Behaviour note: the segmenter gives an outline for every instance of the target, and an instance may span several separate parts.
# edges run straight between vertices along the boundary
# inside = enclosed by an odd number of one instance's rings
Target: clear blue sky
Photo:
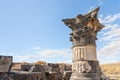
[[[112,16],[120,13],[120,0],[71,0],[0,0],[0,55],[10,55],[14,56],[14,61],[26,61],[33,62],[39,60],[44,60],[48,62],[58,62],[67,61],[71,60],[71,55],[65,57],[64,55],[62,56],[60,54],[65,51],[68,50],[68,53],[71,48],[71,42],[69,41],[69,37],[70,29],[64,25],[61,19],[68,18],[73,18],[78,14],[84,14],[88,12],[90,10],[96,7],[100,6],[101,8],[99,12],[99,16],[97,17],[104,16],[103,18],[108,17],[106,16],[112,15]],[[97,44],[98,48],[98,52],[104,47],[108,46],[109,41],[105,41],[105,45],[102,43],[103,41],[98,41]],[[61,53],[53,57],[45,58],[42,59],[41,55],[42,56],[46,56],[42,53],[44,53],[47,55],[51,55],[52,57],[53,53],[58,53],[56,52]],[[110,24],[119,24],[120,22],[119,18],[113,22],[109,23]],[[102,34],[99,34],[98,37],[102,38]],[[20,57],[24,56],[25,60]],[[53,52],[51,53],[45,53],[48,52],[46,51]],[[29,59],[33,57],[30,57],[34,55],[33,59]],[[103,24],[108,24],[104,22],[103,22]],[[35,55],[39,56],[40,57],[36,57]],[[105,31],[102,32],[105,33]],[[117,61],[119,61],[118,58]],[[17,59],[20,58],[22,59]]]

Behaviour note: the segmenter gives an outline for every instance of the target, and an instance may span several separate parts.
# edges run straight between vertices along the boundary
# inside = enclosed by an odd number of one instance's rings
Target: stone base
[[[74,71],[71,76],[70,80],[102,80],[102,74],[101,70],[99,66],[99,62],[97,61],[87,61],[90,66],[91,66],[91,70],[88,72],[86,72]]]
[[[102,80],[101,74],[93,73],[72,73],[70,80]]]

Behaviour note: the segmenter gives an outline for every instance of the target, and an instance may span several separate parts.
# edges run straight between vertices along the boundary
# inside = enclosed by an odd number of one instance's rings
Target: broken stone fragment
[[[11,56],[0,56],[0,73],[8,73],[9,72],[11,68],[12,62],[13,57]]]

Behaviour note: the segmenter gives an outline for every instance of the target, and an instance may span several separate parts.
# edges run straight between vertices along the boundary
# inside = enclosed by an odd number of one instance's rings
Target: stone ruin
[[[78,15],[74,18],[67,19],[63,19],[63,21],[65,24],[65,25],[69,27],[72,31],[70,34],[71,35],[70,40],[71,40],[73,44],[72,48],[73,54],[73,58],[72,63],[73,61],[72,70],[73,72],[70,78],[70,80],[102,80],[102,73],[100,68],[99,63],[97,59],[96,48],[97,33],[105,26],[101,24],[98,19],[97,16],[99,9],[99,7],[95,9],[87,14],[83,15]]]
[[[69,64],[58,64],[48,63],[44,64],[26,63],[13,63],[12,60],[13,59],[12,56],[0,56],[0,80],[103,80],[102,78],[102,74],[101,70],[99,66],[99,63],[97,59],[96,48],[97,33],[104,27],[99,21],[97,17],[97,14],[99,10],[99,7],[94,10],[88,13],[89,14],[81,15],[81,14],[76,16],[76,18],[67,19],[63,19],[63,22],[73,31],[69,34],[71,35],[70,40],[71,40],[73,44],[72,48],[73,54],[73,58],[72,62],[73,62],[72,66]]]
[[[29,63],[13,63],[12,60],[12,56],[0,56],[0,80],[69,80],[70,77],[72,72],[71,69],[72,71],[72,65],[68,64],[58,63],[60,64],[56,63],[47,63],[43,64]]]

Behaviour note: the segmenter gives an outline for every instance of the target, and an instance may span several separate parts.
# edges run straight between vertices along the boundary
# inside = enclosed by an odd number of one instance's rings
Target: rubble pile
[[[70,77],[72,73],[72,65],[68,64],[60,63],[48,63],[44,64],[28,63],[13,63],[12,61],[13,57],[11,56],[0,56],[0,80],[69,80]]]

